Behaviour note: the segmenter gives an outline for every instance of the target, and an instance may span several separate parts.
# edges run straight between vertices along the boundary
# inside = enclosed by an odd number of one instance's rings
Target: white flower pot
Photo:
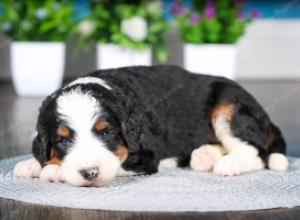
[[[11,53],[10,51],[11,59],[11,64],[12,76],[14,87],[18,96],[45,96],[50,94],[60,87],[62,83],[64,70],[65,52],[65,44],[58,42],[14,42],[11,46]]]
[[[184,67],[188,70],[192,72],[226,77],[231,79],[235,79],[235,75],[236,59],[237,49],[236,45],[226,44],[205,44],[201,45],[193,44],[184,44]]]
[[[151,60],[152,56],[150,47],[142,51],[134,49],[122,47],[114,44],[98,44],[97,47],[97,65],[98,69],[116,68],[120,67],[129,66],[133,66],[144,65],[148,66],[151,65]]]

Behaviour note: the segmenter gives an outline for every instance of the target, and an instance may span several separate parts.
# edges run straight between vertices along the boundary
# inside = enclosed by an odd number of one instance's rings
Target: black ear
[[[143,126],[142,128],[143,122],[143,117],[142,112],[135,111],[130,114],[126,115],[128,116],[120,119],[121,123],[122,134],[128,146],[129,153],[136,152],[140,149],[140,144],[143,138]]]
[[[53,95],[47,97],[42,104],[42,105],[39,110],[38,122],[37,123],[36,129],[38,133],[36,137],[34,139],[32,145],[32,153],[35,158],[39,161],[42,166],[44,166],[46,162],[50,159],[51,148],[50,135],[52,133],[56,130],[56,110],[55,94],[51,94]]]
[[[50,159],[50,148],[49,144],[48,139],[46,136],[40,137],[40,135],[37,135],[34,139],[32,145],[32,153],[34,157],[38,160],[42,167],[43,166],[44,166],[46,162]]]

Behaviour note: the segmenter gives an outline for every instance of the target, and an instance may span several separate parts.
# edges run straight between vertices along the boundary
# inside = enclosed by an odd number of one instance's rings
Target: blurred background
[[[130,1],[86,0],[60,1],[56,0],[26,1],[1,0],[0,5],[0,158],[29,153],[39,107],[44,97],[52,92],[64,83],[93,70],[134,65],[146,65],[169,64],[181,66],[193,72],[224,76],[237,81],[259,100],[275,122],[282,129],[288,144],[288,154],[292,156],[300,156],[300,140],[298,132],[300,128],[300,118],[298,113],[300,105],[300,0],[275,0],[271,1],[255,0],[168,0]]]

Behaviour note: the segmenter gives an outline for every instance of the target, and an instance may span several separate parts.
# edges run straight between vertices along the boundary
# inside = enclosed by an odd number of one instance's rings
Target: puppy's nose
[[[89,167],[91,168],[87,168],[79,171],[82,176],[87,180],[91,181],[97,178],[99,174],[99,168],[97,167]]]

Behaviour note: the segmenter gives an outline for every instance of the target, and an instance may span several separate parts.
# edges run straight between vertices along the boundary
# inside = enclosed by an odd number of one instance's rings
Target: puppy
[[[258,170],[268,167],[273,170],[282,171],[287,169],[288,163],[285,153],[286,144],[279,129],[273,124],[267,114],[254,98],[236,83],[225,78],[194,74],[174,66],[160,66],[146,67],[140,66],[96,71],[73,81],[46,98],[40,109],[37,125],[37,136],[33,139],[32,152],[35,159],[19,162],[14,169],[14,175],[22,177],[38,177],[43,180],[57,182],[62,181],[75,186],[103,186],[110,182],[115,176],[143,174],[151,174],[173,168],[190,166],[198,172],[211,171],[218,175],[230,176]]]

